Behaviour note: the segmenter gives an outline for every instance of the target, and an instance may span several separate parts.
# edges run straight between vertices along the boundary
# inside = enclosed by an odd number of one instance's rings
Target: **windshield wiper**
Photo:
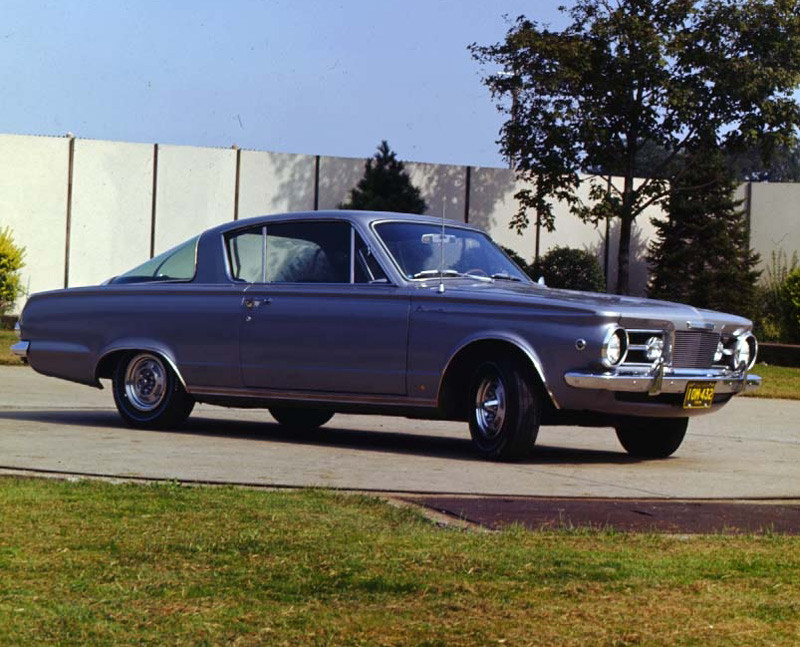
[[[499,273],[491,274],[491,278],[497,280],[503,280],[516,282],[520,282],[523,280],[517,277],[512,276],[504,272]]]
[[[420,279],[425,278],[442,276],[457,277],[461,275],[458,271],[450,269],[438,270],[440,269],[432,269],[428,270],[424,270],[416,273],[410,278],[415,279]]]
[[[418,279],[442,277],[461,278],[467,278],[485,282],[491,282],[493,279],[488,276],[483,276],[467,272],[466,273],[451,269],[444,269],[442,270],[434,269],[424,270],[416,273],[410,278],[414,279]]]

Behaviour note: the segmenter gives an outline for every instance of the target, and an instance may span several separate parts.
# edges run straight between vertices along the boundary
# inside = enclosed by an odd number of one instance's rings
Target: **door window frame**
[[[362,234],[358,232],[353,223],[345,220],[337,220],[321,219],[319,220],[286,220],[271,222],[226,232],[223,235],[223,251],[225,258],[225,268],[228,279],[233,283],[251,285],[280,285],[343,286],[347,285],[356,286],[395,286],[395,284],[378,256]],[[349,227],[350,235],[349,282],[266,281],[269,227],[286,224],[311,224],[324,222],[329,223],[342,223]],[[234,278],[230,241],[238,235],[248,232],[252,232],[260,230],[262,240],[261,251],[261,280],[257,282]],[[356,235],[360,238],[365,247],[371,254],[384,276],[385,283],[378,280],[357,283],[355,279],[356,247]]]

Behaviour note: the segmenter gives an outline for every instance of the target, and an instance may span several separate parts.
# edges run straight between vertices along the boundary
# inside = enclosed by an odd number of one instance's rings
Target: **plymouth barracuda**
[[[467,421],[475,449],[487,459],[521,459],[532,450],[540,425],[613,426],[624,449],[636,457],[661,458],[671,455],[683,441],[689,418],[716,411],[738,393],[759,386],[760,378],[750,374],[758,348],[747,319],[682,305],[638,298],[552,289],[532,281],[481,230],[462,223],[406,214],[328,211],[258,217],[217,226],[99,286],[57,290],[33,295],[26,303],[19,324],[20,341],[12,348],[39,373],[102,388],[101,379],[110,379],[118,412],[127,424],[143,428],[172,428],[184,422],[197,401],[230,407],[266,407],[280,424],[297,428],[319,427],[339,411]]]

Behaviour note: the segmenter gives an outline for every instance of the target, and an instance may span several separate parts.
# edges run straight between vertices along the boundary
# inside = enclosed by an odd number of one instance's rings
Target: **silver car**
[[[265,407],[281,425],[308,429],[325,424],[337,411],[467,421],[476,450],[486,458],[508,460],[525,457],[533,447],[540,425],[613,426],[622,445],[634,457],[669,457],[683,441],[689,418],[718,410],[736,394],[759,385],[760,378],[750,374],[758,348],[747,319],[677,304],[636,298],[550,289],[531,281],[481,230],[461,223],[405,214],[329,211],[266,216],[231,222],[211,229],[100,286],[42,292],[29,298],[20,320],[20,341],[12,348],[40,373],[101,388],[101,378],[111,379],[115,403],[126,424],[144,428],[170,428],[184,423],[196,401],[235,407]]]

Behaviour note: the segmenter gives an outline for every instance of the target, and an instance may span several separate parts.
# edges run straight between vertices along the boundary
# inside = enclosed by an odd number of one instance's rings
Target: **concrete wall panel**
[[[205,229],[233,219],[235,196],[236,150],[178,146],[159,146],[158,169],[158,182],[156,202],[155,255],[180,243]]]
[[[761,269],[770,267],[772,254],[783,252],[790,261],[794,252],[800,252],[800,184],[790,183],[753,183],[751,187],[751,247],[761,255]]]
[[[0,135],[0,227],[10,226],[15,242],[25,248],[25,266],[21,272],[23,284],[30,293],[64,287],[69,140],[64,138]],[[17,302],[17,310],[21,309],[24,299]]]
[[[465,218],[466,180],[466,167],[461,166],[443,165],[411,162],[405,164],[405,168],[408,173],[413,185],[419,189],[427,205],[427,214],[440,218],[444,209],[446,218],[463,222]]]
[[[319,210],[337,209],[339,204],[347,200],[350,192],[358,183],[364,174],[365,160],[356,158],[327,157],[323,156],[320,160],[319,199]]]
[[[154,149],[153,145],[87,140],[75,140],[69,275],[69,286],[93,285],[136,266],[149,258],[152,204],[153,162]]]
[[[312,210],[314,203],[314,184],[315,156],[286,154],[244,150],[241,153],[239,201],[239,218],[276,213]]]

